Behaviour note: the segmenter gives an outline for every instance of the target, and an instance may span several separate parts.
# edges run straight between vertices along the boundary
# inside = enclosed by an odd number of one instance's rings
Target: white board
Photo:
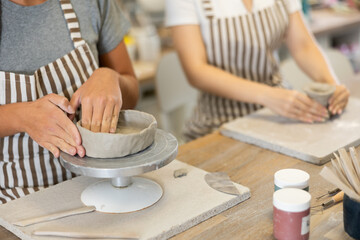
[[[161,199],[154,205],[143,210],[131,213],[113,214],[95,212],[77,215],[24,227],[18,227],[11,224],[20,220],[80,207],[82,206],[80,199],[81,192],[89,185],[100,180],[95,178],[79,177],[62,183],[0,206],[0,224],[7,229],[22,239],[31,240],[57,240],[66,238],[31,236],[35,230],[50,231],[77,231],[89,233],[110,233],[116,235],[136,234],[141,239],[167,239],[229,208],[234,206],[250,197],[249,189],[239,184],[234,184],[240,192],[239,196],[230,195],[215,190],[208,186],[204,179],[207,172],[174,159],[172,163],[158,170],[142,175],[144,177],[154,180],[162,186],[164,193]],[[173,171],[184,167],[188,172],[187,177],[173,178]]]
[[[360,144],[360,99],[354,98],[350,98],[347,108],[342,115],[331,120],[321,123],[308,124],[282,117],[265,108],[254,113],[225,124],[221,127],[220,132],[224,135],[241,141],[259,146],[273,151],[278,152],[309,162],[320,165],[330,160],[333,152],[342,147],[356,146]]]

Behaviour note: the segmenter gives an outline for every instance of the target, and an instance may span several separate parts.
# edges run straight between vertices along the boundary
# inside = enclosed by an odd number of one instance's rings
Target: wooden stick
[[[360,192],[360,182],[358,178],[351,160],[350,159],[348,154],[344,148],[340,148],[338,152],[339,152],[343,168],[348,180],[355,191],[359,194]]]
[[[353,164],[355,166],[356,174],[357,172],[357,176],[360,180],[360,159],[357,152],[354,147],[350,147],[349,149],[351,157]]]

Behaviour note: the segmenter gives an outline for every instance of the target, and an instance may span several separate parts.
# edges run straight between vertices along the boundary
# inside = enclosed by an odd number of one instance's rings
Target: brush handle
[[[343,200],[344,196],[344,192],[342,191],[341,191],[334,196],[331,198],[333,199],[335,203],[340,202]]]

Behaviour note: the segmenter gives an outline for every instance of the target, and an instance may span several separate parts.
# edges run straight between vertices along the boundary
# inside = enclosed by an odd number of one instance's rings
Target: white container
[[[275,190],[276,191],[283,188],[296,188],[301,189],[307,191],[309,191],[309,181],[310,177],[309,174],[304,171],[297,169],[284,169],[277,171],[274,176],[274,180]]]

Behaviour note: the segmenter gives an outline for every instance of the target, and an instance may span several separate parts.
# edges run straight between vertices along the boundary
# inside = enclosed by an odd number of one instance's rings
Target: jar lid
[[[273,204],[277,209],[289,212],[301,212],[306,210],[310,208],[310,204],[311,196],[308,192],[300,189],[294,188],[284,188],[274,192],[273,197]]]
[[[277,171],[274,176],[274,184],[280,188],[291,187],[304,189],[308,186],[309,178],[310,178],[309,174],[304,171],[297,169],[284,169]]]

